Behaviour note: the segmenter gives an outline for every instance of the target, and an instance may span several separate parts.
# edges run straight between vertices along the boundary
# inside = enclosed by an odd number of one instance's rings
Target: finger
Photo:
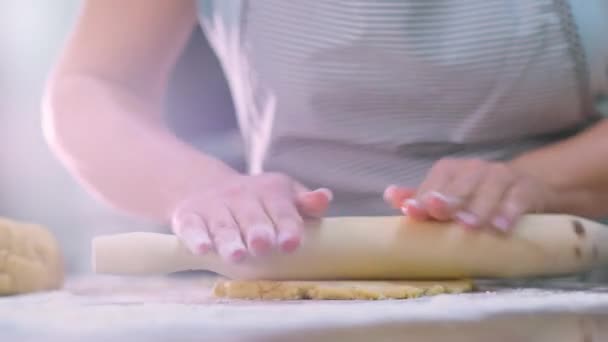
[[[262,198],[263,205],[267,213],[274,224],[277,236],[277,243],[280,249],[284,252],[291,252],[297,249],[301,242],[301,237],[303,229],[303,220],[293,202],[285,199],[293,196],[293,193],[281,195],[274,193],[268,194]]]
[[[299,211],[304,217],[321,218],[327,210],[331,201],[333,200],[333,195],[332,191],[326,188],[319,188],[315,190],[311,190],[298,182],[293,182],[293,189],[296,196],[296,203]]]
[[[467,204],[477,189],[482,179],[484,179],[485,173],[488,168],[480,161],[472,160],[464,163],[464,167],[454,176],[440,188],[437,188],[436,197],[448,206],[450,217],[459,209]]]
[[[457,218],[465,225],[471,228],[478,228],[487,225],[492,215],[500,205],[506,193],[514,182],[514,179],[506,168],[501,165],[493,166],[486,172],[484,179],[480,182],[479,186],[467,206],[457,213]]]
[[[193,254],[201,255],[206,253],[212,249],[212,243],[205,224],[199,215],[186,210],[177,210],[173,216],[171,222],[171,226],[173,231]]]
[[[444,221],[450,220],[453,216],[455,210],[461,205],[461,201],[457,198],[447,196],[442,193],[438,191],[429,191],[423,198],[422,202],[424,207],[428,213],[430,217],[437,220]]]
[[[298,194],[305,193],[312,191],[311,189],[307,187],[296,181],[292,181],[292,185],[294,193]]]
[[[454,218],[457,212],[468,204],[476,190],[487,169],[481,161],[471,160],[463,163],[463,167],[447,181],[437,188],[436,190],[429,193],[426,200],[429,210],[435,218],[442,220],[450,220]]]
[[[241,236],[241,232],[237,224],[228,208],[222,205],[212,207],[209,206],[207,212],[201,214],[206,223],[207,227],[215,246],[216,252],[225,260],[232,262],[238,262],[245,258],[247,250]]]
[[[262,203],[257,197],[241,193],[240,195],[231,198],[229,209],[242,233],[242,235],[246,241],[246,245],[251,254],[256,256],[268,254],[276,244],[276,232],[272,221],[266,212]]]
[[[534,209],[534,204],[532,200],[529,191],[526,190],[523,185],[518,184],[510,189],[506,195],[504,200],[492,219],[492,225],[498,230],[504,232],[510,231],[515,225],[522,215]]]
[[[296,194],[296,201],[297,207],[301,214],[306,217],[319,218],[323,216],[328,209],[329,205],[333,198],[333,193],[329,189],[321,188],[316,190],[307,192],[301,192]]]
[[[443,188],[453,177],[457,167],[458,161],[451,159],[442,159],[435,164],[431,169],[427,178],[422,183],[416,196],[417,207],[425,210],[427,217],[438,220],[446,220],[450,218],[447,201],[446,197],[437,192],[437,190]],[[410,212],[415,209],[411,209],[407,211]]]
[[[389,185],[385,190],[383,194],[383,199],[390,205],[395,209],[402,208],[404,203],[406,199],[412,198],[416,193],[415,189],[408,188],[395,185]]]
[[[415,220],[428,220],[429,216],[427,210],[421,206],[417,200],[413,199],[406,199],[401,209],[404,215],[409,217]]]

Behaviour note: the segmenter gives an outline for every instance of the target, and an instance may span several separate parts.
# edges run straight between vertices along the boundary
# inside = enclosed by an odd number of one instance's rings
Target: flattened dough
[[[243,280],[218,280],[214,287],[214,295],[219,298],[262,300],[298,300],[305,299],[328,300],[371,300],[394,299],[405,299],[449,293],[460,293],[473,291],[473,281],[465,280],[443,281],[357,281],[265,281]]]
[[[33,224],[18,222],[4,218],[0,218],[0,296],[27,293],[60,288],[63,283],[64,276],[63,263],[59,247],[53,235],[44,227]]]

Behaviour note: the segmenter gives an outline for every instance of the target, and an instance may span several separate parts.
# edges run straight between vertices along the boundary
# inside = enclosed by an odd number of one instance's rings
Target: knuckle
[[[214,241],[218,244],[226,243],[232,241],[233,241],[239,237],[240,239],[240,236],[236,234],[234,230],[222,230],[218,231],[212,232],[213,238]]]
[[[275,222],[286,220],[292,220],[299,217],[298,211],[294,203],[283,199],[280,197],[273,197],[265,199],[265,207],[267,210],[268,216]]]
[[[254,210],[246,210],[238,214],[239,217],[238,222],[247,226],[251,225],[267,223],[269,219],[266,219],[266,215],[263,212]]]
[[[538,196],[535,195],[532,189],[524,184],[517,184],[512,188],[510,197],[513,202],[522,207],[526,209],[531,208],[536,206],[534,202]]]
[[[525,187],[519,186],[515,186],[511,191],[510,195],[505,205],[512,211],[519,213],[533,212],[542,210],[541,204],[532,196],[528,192]]]
[[[259,185],[265,188],[270,189],[276,189],[281,188],[286,186],[290,183],[290,179],[286,175],[279,173],[268,173],[259,178]]]
[[[499,205],[498,201],[480,197],[476,197],[469,205],[469,211],[481,217],[485,217],[491,212],[493,208],[495,208]]]
[[[526,209],[519,201],[512,199],[510,199],[503,203],[503,207],[502,211],[507,213],[512,216],[517,216],[521,214],[526,211]]]
[[[189,211],[183,204],[179,204],[174,210],[171,216],[171,223],[172,225],[176,225],[180,223],[183,219],[183,217],[187,216]]]
[[[244,196],[248,191],[248,187],[243,183],[235,183],[237,184],[232,184],[225,188],[223,192],[223,195],[228,197],[231,198],[238,198]]]
[[[527,196],[526,192],[525,187],[517,185],[510,190],[510,193],[509,198],[510,202],[520,204],[518,203],[524,202]]]
[[[216,234],[222,232],[227,232],[235,230],[236,228],[235,224],[231,222],[228,220],[220,218],[216,218],[212,219],[208,219],[208,228]]]
[[[190,227],[196,227],[201,225],[201,219],[196,214],[189,212],[187,213],[182,213],[179,215],[175,216],[174,221],[174,225],[181,228]]]
[[[201,196],[197,194],[187,196],[180,201],[174,206],[173,211],[172,218],[175,219],[182,217],[195,212],[198,206],[197,204],[203,201]]]
[[[273,219],[277,222],[294,222],[299,224],[303,221],[301,217],[294,212],[290,210],[284,210],[286,209],[282,210],[279,210],[274,213],[274,215]]]
[[[505,164],[501,163],[494,163],[489,166],[489,171],[488,176],[500,183],[512,183],[515,179],[515,175],[511,171]]]
[[[178,235],[182,233],[186,228],[194,227],[199,225],[196,219],[196,215],[191,211],[187,209],[182,207],[175,210],[171,218],[170,224],[173,232]]]
[[[468,205],[468,210],[472,213],[478,215],[478,216],[483,214],[491,205],[488,201],[474,200],[476,201],[474,201]]]
[[[286,216],[278,217],[276,220],[276,225],[275,225],[278,230],[299,230],[303,227],[303,223],[304,223],[303,219],[297,215],[296,216],[292,215],[284,215]]]

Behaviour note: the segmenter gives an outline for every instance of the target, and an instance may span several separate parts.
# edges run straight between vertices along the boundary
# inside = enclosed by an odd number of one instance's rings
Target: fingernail
[[[258,256],[263,255],[268,253],[275,244],[275,236],[273,227],[263,226],[257,226],[251,228],[248,238],[247,244],[249,248],[253,255]]]
[[[505,217],[501,216],[498,216],[493,219],[492,223],[494,227],[503,232],[505,232],[509,230],[510,226],[510,222]]]
[[[477,217],[473,214],[467,212],[461,211],[455,215],[457,220],[466,225],[472,227],[477,225],[478,221]]]
[[[421,206],[419,202],[415,199],[406,199],[403,203],[403,207],[406,208],[410,206],[414,207],[418,209],[421,209]]]
[[[289,253],[294,251],[299,247],[300,243],[300,237],[292,232],[282,231],[280,231],[278,239],[278,243],[282,251]]]
[[[333,195],[332,191],[326,188],[320,188],[314,191],[324,193],[325,195],[329,201],[332,201],[333,199]]]
[[[396,187],[396,185],[389,185],[385,190],[383,193],[383,198],[385,202],[391,202],[391,193],[395,191]]]
[[[240,241],[236,240],[220,245],[219,250],[219,254],[225,259],[232,262],[240,262],[245,258],[246,254],[246,250],[244,245]]]
[[[406,216],[410,215],[410,208],[412,207],[418,210],[422,210],[422,208],[420,204],[417,200],[413,199],[406,199],[403,203],[402,207],[401,208],[402,213]]]
[[[201,255],[208,253],[211,249],[212,245],[211,242],[208,237],[203,234],[196,234],[196,237],[191,238],[187,243],[188,243],[190,248],[193,252],[194,254]]]
[[[201,255],[209,252],[212,246],[211,240],[209,238],[200,228],[190,228],[186,229],[182,229],[181,238],[192,253],[197,255]]]
[[[240,249],[232,251],[229,257],[232,262],[240,262],[245,259],[246,254],[246,250],[244,249]]]
[[[459,201],[456,197],[447,196],[441,193],[436,191],[432,191],[429,195],[438,199],[446,204],[451,207],[454,206],[458,205]]]

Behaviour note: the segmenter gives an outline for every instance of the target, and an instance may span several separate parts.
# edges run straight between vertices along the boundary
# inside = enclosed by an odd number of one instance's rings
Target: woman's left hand
[[[423,183],[415,190],[390,185],[385,192],[385,199],[396,208],[400,208],[407,215],[414,219],[447,221],[454,220],[469,228],[491,227],[503,232],[509,231],[522,214],[545,211],[555,194],[547,185],[519,171],[507,163],[501,162],[490,162],[477,159],[440,159],[431,169]]]

